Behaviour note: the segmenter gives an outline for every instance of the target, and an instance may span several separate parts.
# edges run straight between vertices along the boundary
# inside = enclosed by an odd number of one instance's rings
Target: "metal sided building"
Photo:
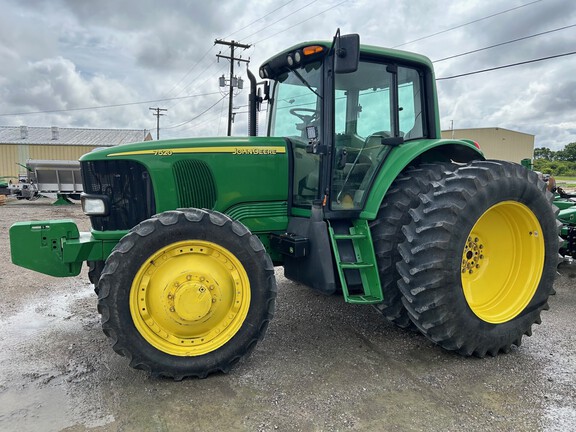
[[[25,173],[25,168],[17,164],[25,165],[28,159],[51,160],[64,160],[77,161],[82,155],[91,151],[96,148],[115,146],[121,144],[153,140],[149,130],[111,129],[96,129],[17,126],[0,126],[0,177],[5,176],[16,177],[20,174]]]
[[[464,129],[446,130],[442,131],[442,138],[469,139],[473,140],[477,142],[487,158],[509,161],[519,163],[524,159],[533,159],[535,137],[533,135],[501,128],[472,128],[468,129]]]

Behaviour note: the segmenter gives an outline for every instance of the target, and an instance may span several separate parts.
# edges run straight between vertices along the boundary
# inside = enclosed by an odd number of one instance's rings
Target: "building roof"
[[[454,129],[454,131],[487,131],[489,130],[496,131],[500,130],[513,133],[515,134],[519,134],[526,135],[534,137],[535,135],[527,133],[500,127],[483,127],[479,128],[464,128]],[[442,130],[441,132],[443,133],[447,133],[452,132],[451,128],[446,130]]]
[[[30,144],[53,145],[64,145],[108,147],[126,143],[139,142],[153,139],[147,129],[140,130],[126,129],[96,129],[74,128],[46,127],[10,126],[0,126],[0,144]]]

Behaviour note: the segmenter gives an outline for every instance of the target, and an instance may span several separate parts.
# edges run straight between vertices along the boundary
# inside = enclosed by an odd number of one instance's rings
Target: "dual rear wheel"
[[[379,309],[398,310],[392,323],[402,319],[401,326],[408,320],[429,339],[441,346],[464,355],[486,356],[508,351],[512,345],[520,345],[523,334],[530,335],[532,324],[540,322],[540,312],[548,308],[547,301],[551,293],[558,257],[558,238],[552,197],[535,174],[516,164],[498,161],[477,161],[450,171],[433,169],[429,186],[419,185],[418,200],[412,201],[406,211],[409,215],[395,227],[395,269],[391,270],[397,283],[386,286],[393,304]],[[390,205],[389,197],[384,200],[383,209]],[[381,261],[381,269],[391,267]]]

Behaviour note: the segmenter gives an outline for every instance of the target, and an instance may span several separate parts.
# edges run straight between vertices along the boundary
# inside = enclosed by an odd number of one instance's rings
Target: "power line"
[[[277,20],[266,26],[261,28],[257,31],[241,39],[241,40],[245,40],[259,33],[264,30],[293,15],[309,6],[318,1],[319,0],[312,0],[312,1],[301,7],[295,10],[289,14]]]
[[[193,85],[197,88],[203,88],[203,84],[209,80],[213,80],[217,76],[218,76],[223,69],[223,67],[221,67],[214,72],[207,72],[211,69],[216,65],[218,65],[218,63],[215,59],[212,63],[201,72],[188,84],[184,87],[182,89],[178,94],[184,91]],[[169,108],[173,108],[181,102],[183,101],[180,99],[175,101]],[[206,78],[202,81],[198,83],[194,81],[203,75],[206,75]]]
[[[190,74],[208,55],[212,51],[216,44],[215,44],[207,50],[201,57],[184,75],[166,94],[167,95],[171,93],[179,84],[187,78]],[[291,0],[274,9],[265,15],[253,21],[230,34],[224,37],[223,39],[226,39],[235,34],[249,27],[255,23],[267,17],[282,8],[293,2],[295,0]],[[207,68],[196,76],[195,79],[203,73]],[[183,88],[185,89],[190,86],[190,84]]]
[[[217,94],[220,92],[210,92],[201,94],[189,95],[180,97],[161,99],[117,104],[75,108],[51,110],[35,111],[28,112],[6,113],[0,114],[0,117],[25,115],[44,114],[87,110],[100,109],[122,107],[126,106],[147,104],[174,100],[181,99],[185,99],[189,98],[207,96]]]
[[[266,40],[270,39],[279,35],[280,34],[292,29],[293,28],[305,23],[306,22],[318,17],[319,16],[326,12],[335,8],[348,1],[349,0],[344,0],[310,17],[280,31],[279,31],[272,35],[254,42],[254,45],[258,44]]]
[[[463,53],[439,59],[432,62],[436,63],[455,58],[486,50],[497,47],[516,42],[543,35],[555,32],[569,28],[576,27],[576,24],[573,24],[559,28],[531,35],[515,39],[500,43],[486,47],[477,49]]]
[[[212,49],[214,49],[215,45],[214,45],[209,48],[193,66],[188,69],[188,70],[178,82],[172,86],[172,87],[169,91],[165,93],[166,96],[170,94],[180,83],[186,79],[189,75],[208,55]]]
[[[291,0],[286,3],[280,6],[263,16],[251,22],[243,27],[224,37],[223,39],[227,39],[233,35],[249,27],[259,21],[267,17],[278,10],[293,2],[295,0]]]
[[[548,60],[557,58],[576,54],[576,51],[575,51],[562,54],[534,59],[526,61],[505,65],[471,72],[456,75],[447,77],[436,78],[437,81],[443,80],[447,80],[467,76],[497,70],[516,66]]]
[[[180,127],[193,121],[197,119],[206,113],[210,110],[225,98],[228,96],[226,95],[225,95],[215,103],[201,113],[189,120],[178,124],[162,128],[163,130],[168,129],[172,129]]]
[[[496,13],[475,20],[441,31],[425,36],[395,46],[392,48],[397,48],[403,46],[419,41],[426,39],[460,28],[500,15],[525,7],[529,6],[542,1],[543,0],[534,0],[532,2]]]

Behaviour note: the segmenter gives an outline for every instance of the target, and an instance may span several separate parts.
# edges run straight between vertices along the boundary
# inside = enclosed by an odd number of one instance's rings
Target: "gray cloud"
[[[267,17],[249,25],[253,21],[288,2],[224,0],[220,2],[131,0],[90,2],[70,0],[5,0],[0,18],[0,54],[4,67],[0,75],[0,113],[62,109],[114,104],[207,93],[214,95],[162,102],[157,105],[168,108],[167,116],[162,118],[163,137],[224,134],[227,108],[223,101],[199,119],[177,128],[167,128],[191,120],[221,98],[216,78],[228,69],[227,61],[215,62],[217,52],[228,53],[226,47],[214,47],[214,39],[227,37],[256,45],[242,55],[252,58],[251,67],[255,71],[260,63],[276,52],[303,40],[330,39],[338,26],[345,32],[359,32],[363,43],[391,47],[529,2],[525,1],[468,0],[433,2],[427,0],[393,1],[350,0],[338,6],[339,0],[295,0]],[[455,127],[503,127],[537,135],[535,144],[557,147],[576,140],[574,117],[576,89],[575,56],[462,78],[438,82],[442,126],[447,128],[453,120]],[[564,0],[545,0],[502,15],[402,46],[436,59],[570,24],[576,23],[576,10]],[[436,64],[437,76],[447,76],[574,50],[576,32],[575,28]],[[57,125],[61,126],[154,128],[155,121],[146,104],[116,108],[0,118],[0,124]],[[239,135],[246,132],[246,114],[238,114],[234,129]],[[246,105],[246,90],[236,98],[235,106]],[[243,66],[236,69],[238,74],[246,76]],[[309,18],[328,9],[316,18]]]

